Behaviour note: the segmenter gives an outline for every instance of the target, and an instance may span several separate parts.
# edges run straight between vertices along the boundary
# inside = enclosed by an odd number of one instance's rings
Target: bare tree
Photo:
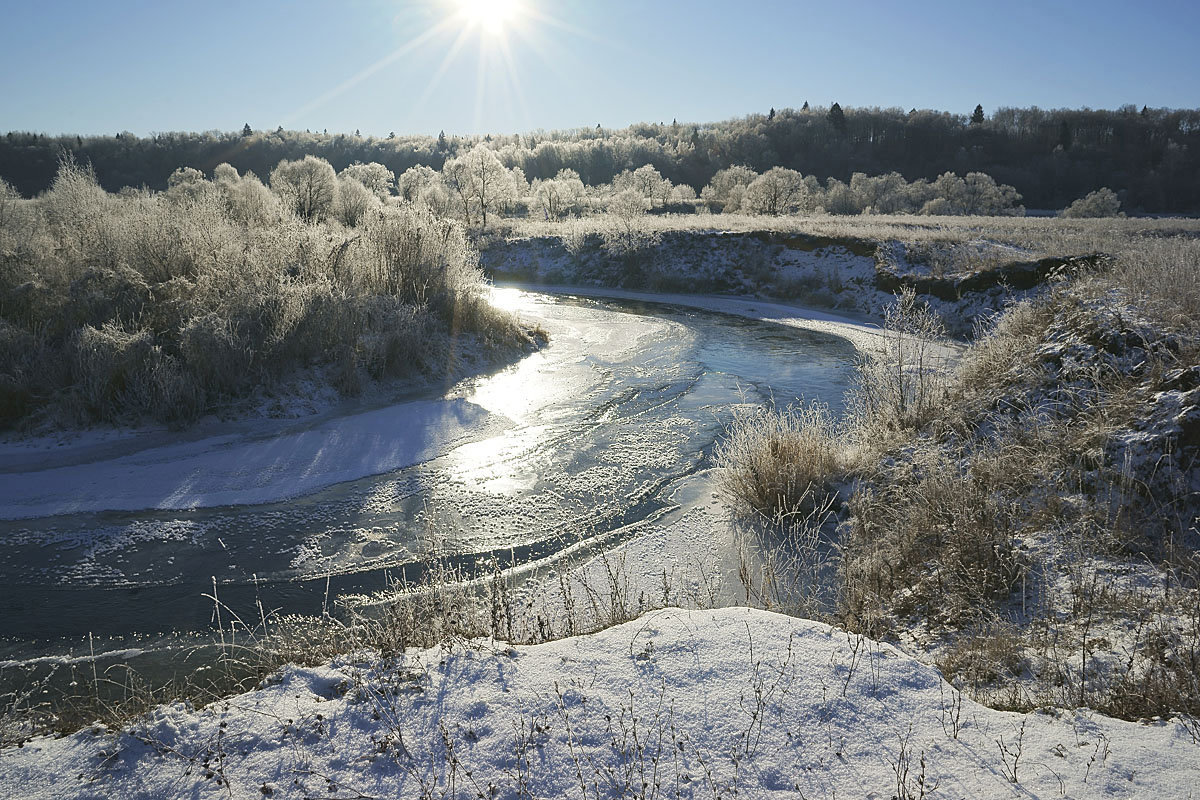
[[[436,171],[426,165],[416,165],[403,172],[397,181],[397,191],[401,198],[410,202],[416,202],[422,191],[429,185],[438,181],[439,177]]]
[[[797,211],[806,190],[803,176],[797,171],[779,167],[774,167],[758,177],[747,187],[744,202],[753,213],[777,215]]]
[[[392,187],[395,183],[395,175],[383,164],[373,162],[369,163],[356,163],[347,167],[339,173],[339,177],[351,178],[357,181],[381,200],[386,200],[391,194]]]
[[[443,167],[442,176],[445,183],[457,198],[462,209],[465,220],[471,225],[476,209],[480,214],[481,227],[486,228],[488,211],[503,202],[515,196],[515,184],[512,173],[502,164],[494,151],[485,145],[478,144],[462,157],[448,160]]]
[[[318,222],[326,218],[332,211],[337,189],[337,178],[332,166],[325,160],[309,155],[298,161],[281,161],[270,174],[270,186],[297,215],[308,222]]]

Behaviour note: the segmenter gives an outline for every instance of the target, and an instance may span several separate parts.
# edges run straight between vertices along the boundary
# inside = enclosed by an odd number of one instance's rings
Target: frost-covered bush
[[[845,438],[837,428],[832,414],[826,406],[810,405],[785,409],[763,408],[736,414],[716,452],[715,459],[719,469],[719,488],[724,497],[740,514],[770,521],[783,521],[797,514],[805,515],[828,504],[831,483],[844,475],[847,468],[847,450]]]
[[[339,174],[339,178],[346,178],[354,180],[368,190],[380,200],[384,201],[391,195],[392,189],[396,183],[396,177],[384,164],[373,163],[355,163],[345,168]]]
[[[1061,216],[1069,218],[1097,218],[1121,216],[1120,202],[1115,192],[1106,187],[1104,187],[1090,193],[1084,197],[1076,200],[1060,212]]]
[[[718,171],[703,189],[700,196],[713,210],[731,213],[741,210],[741,202],[746,188],[758,177],[758,173],[746,166],[737,165]]]
[[[332,217],[347,227],[356,227],[368,212],[379,207],[381,202],[379,197],[358,180],[354,178],[342,176],[338,180],[338,189],[332,209]]]
[[[905,428],[918,427],[938,413],[945,400],[946,385],[945,378],[946,356],[939,341],[946,335],[942,320],[909,288],[898,296],[897,301],[885,314],[882,348],[863,357],[858,370],[854,398],[858,414],[866,427]]]
[[[829,214],[842,215],[875,214],[982,215],[1020,216],[1024,214],[1021,197],[1012,186],[997,183],[983,172],[970,172],[964,178],[948,171],[932,182],[922,179],[910,182],[897,172],[874,176],[859,172],[852,175],[849,184],[832,177],[822,186],[813,175],[805,177],[791,170],[776,167],[760,175],[745,167],[732,167],[718,172],[700,196],[712,208],[728,213],[737,212],[772,215],[822,209]]]
[[[807,189],[802,175],[794,170],[778,167],[774,167],[756,178],[746,187],[741,206],[751,213],[773,215],[793,213],[804,208],[808,205]]]
[[[164,193],[133,192],[113,197],[98,187],[91,171],[67,160],[51,190],[36,201],[22,200],[0,186],[0,425],[43,411],[88,420],[130,421],[146,416],[185,421],[220,401],[237,398],[302,366],[330,367],[336,384],[348,390],[363,385],[357,375],[394,376],[421,369],[448,369],[450,331],[475,336],[487,347],[511,350],[530,343],[512,317],[489,306],[475,252],[460,225],[409,203],[386,207],[363,180],[383,188],[387,178],[369,164],[338,179],[324,161],[308,159],[275,170],[272,192],[254,176],[221,164],[210,181],[194,169],[177,170]]]
[[[270,182],[272,190],[278,194],[287,208],[305,221],[320,222],[332,213],[338,186],[335,172],[327,161],[311,156],[295,161],[282,161],[271,171]]]

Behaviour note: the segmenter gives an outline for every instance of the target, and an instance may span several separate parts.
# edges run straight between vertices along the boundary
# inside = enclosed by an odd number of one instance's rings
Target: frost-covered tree
[[[397,191],[400,197],[410,202],[416,202],[422,190],[431,184],[440,181],[440,176],[436,171],[425,165],[416,165],[403,172],[397,180]]]
[[[966,202],[965,213],[973,215],[1024,215],[1024,207],[1019,205],[1021,197],[1012,186],[997,183],[991,176],[981,172],[972,172],[967,174],[964,183],[966,194]]]
[[[392,187],[395,183],[395,175],[383,164],[373,162],[369,163],[355,163],[342,170],[338,177],[350,178],[357,181],[373,194],[381,200],[386,200],[391,194]]]
[[[1115,192],[1105,186],[1075,201],[1060,212],[1060,216],[1070,218],[1093,218],[1121,216],[1120,202]]]
[[[758,177],[758,173],[743,165],[736,165],[718,171],[701,192],[701,197],[710,207],[716,206],[718,211],[735,212],[740,209],[746,187]]]
[[[697,198],[697,194],[694,188],[687,184],[679,184],[673,189],[671,198],[672,202],[687,203],[694,202]]]
[[[100,249],[100,239],[106,223],[106,212],[109,201],[108,195],[99,185],[94,171],[90,165],[82,166],[69,156],[60,160],[57,173],[49,191],[39,198],[38,203],[47,220],[64,244],[78,247],[79,253],[94,253]]]
[[[332,166],[326,160],[308,155],[297,161],[281,161],[270,174],[270,187],[296,215],[308,222],[318,222],[326,218],[332,211],[337,191],[337,177]]]
[[[204,175],[200,170],[190,167],[179,167],[167,178],[168,189],[174,189],[178,187],[185,187],[197,185],[202,183],[206,180]]]
[[[858,204],[855,194],[848,185],[834,178],[829,178],[826,183],[823,201],[824,208],[828,213],[838,215],[850,215],[860,213],[862,209]]]
[[[442,219],[452,216],[452,199],[445,183],[439,179],[423,186],[414,201],[415,205],[425,208],[436,217]]]
[[[213,175],[213,182],[222,185],[232,185],[241,179],[236,168],[227,163],[221,163],[214,168]]]
[[[443,180],[456,198],[465,220],[470,225],[477,212],[481,221],[481,227],[486,228],[488,211],[496,209],[498,205],[514,197],[516,189],[512,174],[499,159],[494,150],[483,144],[478,144],[461,157],[448,160],[442,170]]]
[[[854,173],[851,178],[850,187],[857,213],[872,213],[887,214],[902,213],[909,210],[908,184],[899,173],[892,172],[885,175],[870,177],[863,173]]]
[[[351,227],[357,226],[367,213],[380,207],[382,202],[378,195],[356,178],[347,175],[343,173],[338,179],[338,189],[332,211],[332,216],[344,225]]]
[[[945,172],[929,185],[928,189],[932,196],[921,206],[920,213],[930,215],[1024,215],[1024,207],[1020,205],[1021,196],[1012,186],[996,183],[990,176],[980,172],[968,173],[964,180],[952,172]]]
[[[584,186],[577,173],[565,169],[560,171],[555,178],[538,182],[534,192],[535,199],[545,215],[549,219],[559,219],[571,211],[584,193]]]
[[[230,217],[246,225],[255,226],[275,225],[284,217],[285,211],[281,198],[266,187],[253,172],[248,172],[235,182],[222,179],[217,186],[224,191],[226,205]]]
[[[632,172],[633,187],[653,204],[655,199],[660,199],[669,194],[670,182],[663,178],[660,172],[650,164],[646,164]]]
[[[744,204],[751,213],[774,215],[793,213],[801,209],[804,205],[806,190],[803,176],[799,172],[781,167],[774,167],[758,177],[746,187]]]
[[[635,189],[627,189],[616,194],[611,197],[608,204],[608,211],[615,216],[624,228],[626,233],[631,233],[636,223],[645,213],[647,209],[647,198]]]
[[[926,215],[958,215],[967,213],[968,201],[967,187],[965,181],[953,172],[947,171],[930,183],[929,187],[931,196],[922,206],[919,213]]]

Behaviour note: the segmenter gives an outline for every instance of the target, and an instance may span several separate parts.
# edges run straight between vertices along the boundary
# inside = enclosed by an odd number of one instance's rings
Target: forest
[[[934,181],[946,173],[982,173],[1015,190],[1029,209],[1057,210],[1105,186],[1114,191],[1123,208],[1132,213],[1176,214],[1200,211],[1200,109],[1171,109],[1125,106],[1117,110],[1000,108],[987,115],[980,106],[968,114],[920,110],[807,106],[797,109],[783,108],[716,123],[640,123],[621,129],[594,127],[511,135],[447,136],[366,135],[245,127],[241,131],[225,132],[47,136],[40,133],[11,131],[0,138],[0,175],[28,198],[50,188],[63,152],[92,165],[101,186],[112,193],[124,187],[166,188],[166,178],[181,166],[211,173],[221,163],[265,177],[282,161],[313,155],[329,162],[338,172],[356,163],[380,163],[397,176],[418,165],[436,170],[482,143],[492,149],[506,169],[518,169],[527,180],[549,180],[568,169],[586,186],[609,184],[622,173],[648,164],[673,185],[700,192],[720,171],[741,166],[760,174],[777,167],[796,171],[827,186],[830,179],[848,185],[855,173],[874,175],[899,174],[906,182]]]

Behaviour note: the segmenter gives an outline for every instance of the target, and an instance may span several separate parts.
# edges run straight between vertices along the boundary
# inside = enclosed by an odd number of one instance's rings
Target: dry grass
[[[985,475],[960,468],[962,453],[918,446],[907,460],[883,465],[860,486],[849,502],[850,523],[843,539],[842,582],[843,612],[848,625],[873,635],[896,631],[895,627],[915,618],[937,628],[957,629],[977,622],[1007,601],[1022,572],[1022,562],[1013,544],[1014,514]]]
[[[844,477],[852,465],[844,438],[827,407],[814,404],[800,407],[740,409],[735,415],[715,453],[714,460],[720,470],[719,489],[725,500],[742,515],[773,523],[807,515],[829,504],[831,494],[837,493],[834,484]]]
[[[180,423],[301,368],[332,368],[340,386],[350,392],[365,379],[428,373],[444,375],[459,368],[452,353],[473,349],[452,340],[467,336],[483,354],[513,354],[533,344],[514,318],[490,306],[476,254],[461,226],[407,205],[377,206],[350,228],[334,220],[308,225],[285,212],[276,196],[253,177],[183,183],[162,194],[109,195],[99,188],[91,171],[65,161],[52,189],[37,200],[19,200],[0,219],[0,425],[11,425],[32,415],[64,417],[76,423],[96,420],[126,422],[148,417]]]
[[[856,216],[816,215],[768,216],[737,214],[644,215],[637,223],[644,231],[662,234],[675,231],[721,231],[744,232],[764,231],[883,242],[888,241],[953,244],[983,240],[1027,249],[1035,257],[1117,251],[1116,243],[1135,245],[1144,239],[1194,238],[1200,235],[1200,218],[1139,218],[1067,219],[1056,217],[982,217],[962,216],[936,217],[912,215],[866,215]],[[578,230],[600,233],[616,223],[605,214],[551,221],[529,218],[505,218],[493,234],[499,236],[563,236]]]
[[[1196,284],[1200,263],[1195,220],[1108,220],[1097,222],[1004,219],[984,233],[965,220],[951,220],[945,233],[993,240],[1053,253],[1105,250],[1113,256],[1104,270],[1051,286],[1043,295],[1012,305],[966,349],[956,366],[946,361],[918,369],[917,342],[937,335],[937,324],[914,322],[914,298],[903,298],[888,319],[893,341],[860,368],[858,409],[844,437],[863,446],[840,532],[838,620],[855,631],[898,638],[934,652],[946,675],[992,705],[1026,709],[1042,705],[1088,705],[1125,718],[1200,711],[1200,686],[1196,680],[1200,643],[1200,574],[1196,567],[1200,502],[1187,477],[1197,464],[1195,444],[1157,415],[1167,379],[1200,359]],[[762,503],[767,482],[742,469],[737,487],[745,503]],[[859,231],[877,220],[852,220],[842,232]],[[1119,444],[1132,434],[1142,453]],[[762,437],[781,423],[762,419]],[[744,441],[755,441],[754,432],[738,432]]]

